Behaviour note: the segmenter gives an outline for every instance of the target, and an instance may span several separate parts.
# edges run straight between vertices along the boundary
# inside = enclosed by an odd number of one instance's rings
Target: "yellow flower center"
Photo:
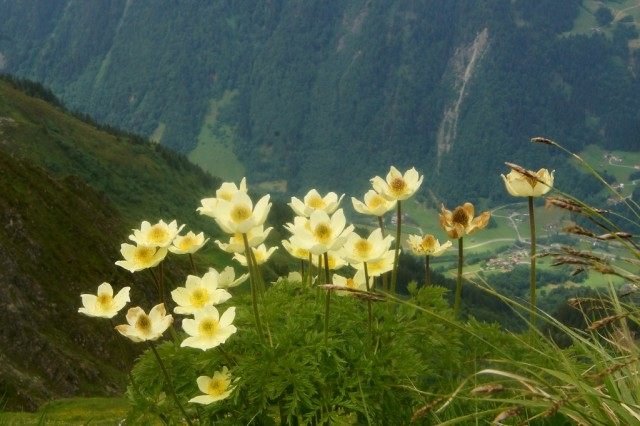
[[[143,246],[138,246],[133,254],[133,258],[135,263],[143,265],[151,263],[152,260],[156,251],[154,248]]]
[[[337,259],[333,256],[329,255],[328,258],[328,268],[331,270],[335,269],[337,263]]]
[[[103,310],[107,310],[110,309],[113,304],[113,299],[111,295],[105,294],[99,294],[96,302],[99,307],[99,309]]]
[[[353,278],[348,278],[346,281],[346,287],[351,288],[355,288],[356,286],[356,285]]]
[[[242,222],[250,218],[251,214],[251,209],[244,205],[235,205],[231,211],[230,215],[232,220],[237,223]]]
[[[319,196],[318,195],[314,195],[308,199],[308,206],[314,209],[321,209],[325,207],[326,205],[323,199]]]
[[[324,223],[322,223],[317,226],[316,227],[313,233],[315,237],[320,243],[325,244],[330,241],[332,233],[331,227]]]
[[[191,292],[189,300],[192,306],[196,308],[200,308],[204,307],[209,300],[209,292],[202,288],[197,288]]]
[[[394,194],[402,194],[407,186],[407,185],[405,181],[402,177],[395,177],[391,182],[389,186],[390,186],[391,190]]]
[[[466,211],[461,207],[463,206],[459,206],[453,211],[452,218],[452,222],[455,224],[459,224],[465,227],[467,226],[471,219],[468,215]]]
[[[200,322],[198,329],[201,336],[210,338],[214,336],[217,332],[219,328],[219,322],[212,318],[208,318],[210,319],[205,319]]]
[[[169,233],[166,228],[160,225],[155,225],[150,228],[148,235],[149,241],[156,244],[161,244],[165,242],[169,237]]]
[[[230,191],[219,191],[217,194],[217,198],[222,199],[226,201],[230,201],[232,199],[233,195],[234,194]]]
[[[369,206],[371,209],[375,209],[384,204],[385,203],[385,199],[379,195],[376,195],[372,197],[369,202]]]
[[[140,333],[141,334],[145,335],[150,333],[151,331],[151,321],[147,315],[145,314],[140,314],[136,320],[135,327]]]
[[[229,380],[225,377],[215,377],[211,379],[207,388],[207,394],[213,396],[217,396],[221,395],[226,392],[229,386]]]
[[[370,252],[372,247],[368,240],[363,239],[361,239],[355,243],[354,248],[355,253],[360,257],[364,258],[367,257]]]
[[[178,248],[184,251],[185,251],[191,248],[195,245],[196,245],[196,239],[190,236],[185,236],[179,241]]]
[[[435,251],[436,245],[436,240],[434,236],[432,235],[426,235],[423,239],[421,243],[421,248],[426,252],[431,252]]]

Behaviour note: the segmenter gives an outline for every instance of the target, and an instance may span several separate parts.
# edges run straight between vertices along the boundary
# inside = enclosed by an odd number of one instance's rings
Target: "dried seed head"
[[[591,237],[596,237],[596,235],[590,231],[578,225],[574,224],[569,226],[568,226],[563,229],[565,232],[569,233]]]
[[[474,395],[483,394],[492,394],[503,391],[504,390],[504,386],[500,384],[485,384],[487,385],[483,385],[476,387],[469,392]]]
[[[503,421],[512,417],[518,416],[522,411],[522,407],[513,407],[499,413],[495,418],[494,417],[493,423],[499,423]]]
[[[557,145],[556,143],[551,140],[547,138],[541,137],[533,137],[532,139],[531,137],[531,142],[536,143],[540,143],[550,145]]]
[[[615,232],[611,233],[607,233],[595,237],[598,239],[602,240],[623,239],[629,239],[633,237],[633,235],[629,233],[623,232]]]
[[[604,318],[593,322],[588,326],[587,330],[593,331],[599,329],[608,325],[618,320],[627,316],[627,314],[617,314],[619,315],[615,315],[609,316]]]

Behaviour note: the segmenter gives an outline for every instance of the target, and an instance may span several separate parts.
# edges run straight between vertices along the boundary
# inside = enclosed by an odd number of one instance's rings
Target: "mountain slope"
[[[121,393],[125,382],[124,374],[139,348],[114,333],[110,321],[92,319],[78,314],[81,293],[94,293],[101,282],[108,281],[117,289],[131,285],[131,300],[146,307],[153,293],[147,276],[128,272],[113,265],[120,257],[119,246],[142,220],[177,220],[196,232],[204,231],[209,237],[217,232],[212,222],[194,213],[201,198],[215,189],[217,181],[165,149],[121,133],[112,134],[71,116],[60,107],[29,95],[0,79],[0,215],[4,225],[0,230],[0,320],[5,325],[0,332],[0,390],[7,408],[32,410],[49,399],[67,396]],[[199,260],[211,267],[226,261],[210,246]],[[171,279],[183,276],[181,262],[173,260],[166,274]],[[46,98],[48,92],[33,83],[18,82],[31,92]]]
[[[57,0],[42,5],[0,0],[0,48],[3,70],[43,82],[73,108],[82,110],[105,122],[148,135],[185,153],[194,152],[191,158],[214,173],[237,179],[243,166],[250,180],[301,194],[310,187],[358,194],[366,189],[368,177],[386,172],[389,165],[415,166],[426,172],[431,191],[452,203],[468,198],[504,196],[497,179],[468,178],[503,169],[503,161],[518,161],[532,168],[543,166],[561,168],[565,164],[544,150],[530,148],[528,139],[542,133],[576,150],[593,143],[609,148],[637,149],[639,101],[637,13],[627,2],[489,0],[477,1],[373,2],[365,0],[295,2],[284,0],[255,4],[240,2],[149,3],[120,0],[89,3]],[[594,17],[598,7],[610,7],[614,20],[598,27]]]

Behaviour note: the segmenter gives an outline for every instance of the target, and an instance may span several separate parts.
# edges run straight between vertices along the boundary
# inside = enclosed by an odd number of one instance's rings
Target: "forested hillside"
[[[45,3],[0,0],[0,70],[42,82],[72,108],[92,115],[96,120],[145,134],[183,152],[215,174],[234,179],[245,172],[252,181],[298,194],[311,186],[356,194],[365,190],[366,180],[351,178],[385,173],[389,165],[414,166],[425,172],[432,194],[451,203],[467,198],[504,197],[496,172],[506,160],[532,167],[562,168],[564,163],[544,149],[530,149],[529,137],[545,134],[576,150],[593,143],[609,148],[638,149],[639,106],[637,6],[634,1],[544,0],[421,1],[417,2],[354,0],[336,2],[275,0],[270,2],[202,1],[176,4],[125,0],[85,2],[54,0]],[[558,185],[573,185],[580,177],[565,169]]]
[[[34,83],[0,80],[0,216],[4,225],[0,229],[0,332],[0,400],[6,409],[35,409],[46,400],[75,395],[100,395],[121,394],[125,381],[124,371],[129,368],[137,350],[114,334],[109,320],[97,321],[79,315],[80,293],[94,293],[100,283],[107,281],[117,288],[132,286],[131,293],[143,299],[148,296],[144,286],[145,278],[137,277],[113,264],[121,255],[118,250],[133,228],[143,220],[155,221],[176,219],[192,230],[212,236],[216,231],[212,222],[196,214],[195,207],[203,195],[213,191],[220,183],[168,150],[122,133],[109,133],[69,115],[62,107],[28,95],[23,90],[56,103],[51,93]],[[207,265],[215,265],[219,260],[213,250],[206,250]],[[182,263],[176,262],[170,268],[169,275],[180,270]]]

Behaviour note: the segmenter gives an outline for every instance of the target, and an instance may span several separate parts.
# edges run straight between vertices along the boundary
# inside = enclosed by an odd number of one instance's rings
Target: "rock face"
[[[7,408],[29,410],[52,398],[85,394],[108,394],[123,390],[123,369],[132,361],[133,349],[112,331],[109,321],[88,318],[76,313],[80,303],[80,293],[94,291],[100,281],[101,271],[112,269],[112,260],[117,254],[117,245],[113,241],[113,234],[118,235],[122,226],[119,216],[106,200],[77,178],[55,180],[44,171],[9,155],[0,150],[0,220],[3,225],[0,229],[0,324],[0,392],[7,397]],[[124,278],[114,276],[115,285]]]

